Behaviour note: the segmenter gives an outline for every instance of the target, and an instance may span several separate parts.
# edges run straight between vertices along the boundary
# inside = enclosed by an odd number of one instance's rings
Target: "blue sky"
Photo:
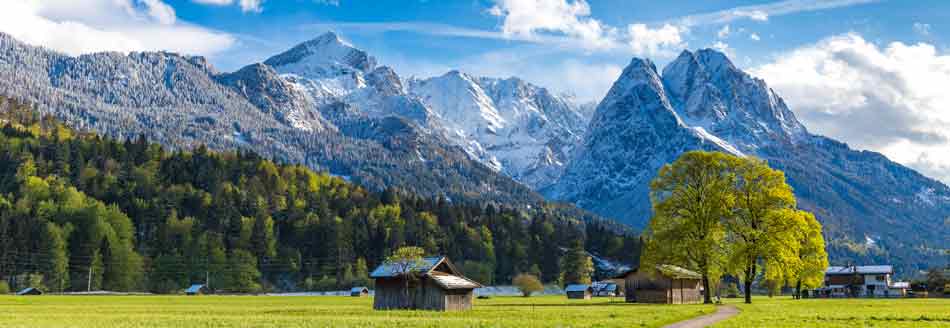
[[[164,50],[207,56],[219,70],[230,71],[266,58],[330,30],[377,57],[381,64],[392,66],[402,76],[429,77],[454,69],[485,76],[517,76],[559,92],[574,94],[579,101],[599,101],[631,57],[649,57],[661,67],[683,49],[718,48],[728,54],[737,66],[764,80],[779,93],[811,131],[843,140],[856,148],[878,151],[897,161],[945,182],[950,182],[950,94],[944,91],[950,83],[950,58],[946,36],[950,29],[950,0],[725,0],[721,1],[517,0],[19,0],[5,3],[0,15],[0,30],[26,42],[76,55],[89,52]]]

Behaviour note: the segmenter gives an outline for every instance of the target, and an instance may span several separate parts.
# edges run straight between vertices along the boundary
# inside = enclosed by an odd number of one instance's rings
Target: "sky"
[[[947,37],[950,28],[950,0],[722,0],[718,1],[654,0],[129,0],[5,0],[0,16],[0,31],[32,44],[41,45],[73,55],[101,51],[132,51],[163,50],[205,56],[221,71],[231,71],[266,58],[332,30],[351,43],[377,57],[381,64],[391,66],[402,76],[431,77],[455,69],[477,75],[501,77],[515,76],[575,97],[580,102],[598,102],[633,56],[650,58],[661,68],[684,49],[715,48],[727,53],[735,65],[766,81],[786,102],[811,132],[842,140],[856,149],[878,151],[929,176],[950,184],[950,76],[950,50]]]

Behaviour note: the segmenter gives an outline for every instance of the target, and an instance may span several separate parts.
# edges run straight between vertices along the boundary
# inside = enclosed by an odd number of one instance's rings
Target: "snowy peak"
[[[469,127],[471,132],[475,130],[485,130],[490,133],[495,133],[506,125],[506,121],[496,109],[492,100],[485,92],[473,77],[461,72],[454,70],[441,76],[424,80],[415,80],[411,82],[411,92],[419,97],[425,102],[431,105],[436,112],[444,119],[455,124]]]
[[[663,83],[670,96],[670,100],[676,111],[687,125],[703,129],[724,139],[746,152],[753,152],[760,146],[777,142],[782,143],[795,143],[803,139],[807,134],[806,130],[784,103],[762,80],[753,77],[735,67],[731,61],[721,52],[710,49],[704,49],[695,52],[685,51],[663,70]]]
[[[667,98],[662,82],[652,61],[646,59],[634,58],[611,88],[594,113],[591,124],[591,129],[598,125],[621,121],[634,123],[638,125],[650,125],[655,123],[664,126],[673,126],[682,125]]]
[[[274,67],[281,73],[292,73],[313,78],[321,78],[349,73],[354,71],[363,72],[368,72],[376,68],[376,59],[363,51],[342,40],[334,32],[328,32],[314,39],[300,44],[287,51],[265,60],[265,64]]]

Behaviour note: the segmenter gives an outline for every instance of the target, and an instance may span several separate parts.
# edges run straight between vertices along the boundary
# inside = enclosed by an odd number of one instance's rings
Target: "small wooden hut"
[[[208,294],[210,290],[208,289],[206,285],[200,284],[194,284],[189,287],[189,288],[185,290],[185,294],[191,296],[199,295]]]
[[[702,291],[701,274],[673,265],[659,265],[653,270],[632,269],[620,275],[625,281],[626,302],[673,304],[685,304],[702,302],[701,289]]]
[[[40,290],[36,288],[32,287],[28,287],[16,293],[16,295],[20,296],[41,295],[44,293]]]
[[[369,295],[369,291],[367,287],[352,287],[350,291],[350,296],[355,297],[365,297]]]
[[[582,284],[572,284],[565,287],[565,291],[568,299],[590,299],[593,293],[593,290],[591,286]]]
[[[374,310],[402,309],[433,310],[438,311],[451,311],[468,310],[472,308],[474,296],[473,289],[483,287],[479,283],[467,278],[444,256],[424,258],[421,265],[409,269],[413,277],[409,279],[398,271],[397,266],[389,263],[384,264],[376,268],[369,276],[375,280]]]

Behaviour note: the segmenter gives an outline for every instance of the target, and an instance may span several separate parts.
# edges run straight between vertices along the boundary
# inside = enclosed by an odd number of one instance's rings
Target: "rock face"
[[[581,147],[557,183],[543,190],[548,197],[571,202],[600,214],[619,219],[636,227],[644,227],[652,214],[647,186],[662,165],[672,162],[683,152],[697,149],[722,151],[742,156],[755,156],[767,160],[771,166],[783,170],[799,201],[799,206],[815,213],[824,225],[833,261],[862,263],[893,262],[906,272],[947,261],[940,251],[950,248],[950,227],[946,218],[950,217],[950,188],[873,152],[853,150],[843,143],[809,133],[781,99],[764,82],[739,70],[721,53],[711,50],[685,51],[664,69],[661,78],[652,62],[634,59],[598,106]]]

